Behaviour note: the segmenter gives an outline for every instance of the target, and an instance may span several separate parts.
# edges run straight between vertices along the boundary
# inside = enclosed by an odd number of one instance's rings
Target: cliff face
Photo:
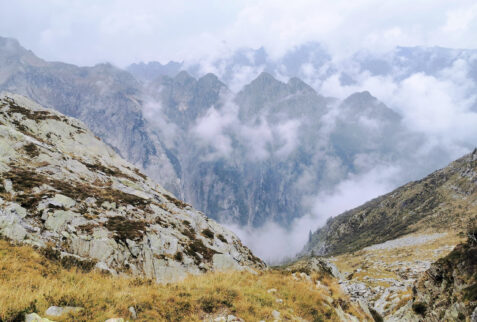
[[[116,273],[124,273],[155,278],[159,283],[180,279],[188,273],[196,274],[212,270],[265,268],[264,263],[250,252],[234,234],[181,201],[139,172],[137,168],[122,159],[108,146],[90,132],[81,122],[44,108],[20,96],[5,94],[0,99],[0,235],[14,241],[30,244],[49,249],[52,255],[85,266],[93,266]]]
[[[469,221],[477,216],[477,150],[453,162],[448,166],[433,173],[421,180],[409,183],[387,194],[329,220],[325,226],[314,233],[310,242],[305,246],[305,252],[323,255],[336,254],[355,251],[371,245],[381,243],[417,231],[426,230],[446,231],[463,229]]]

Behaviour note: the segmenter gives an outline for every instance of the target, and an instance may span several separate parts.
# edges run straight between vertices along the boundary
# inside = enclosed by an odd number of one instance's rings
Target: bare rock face
[[[72,261],[85,267],[92,266],[115,273],[123,273],[154,278],[159,282],[168,282],[180,279],[190,273],[195,274],[212,270],[265,268],[265,264],[250,252],[233,233],[181,201],[139,172],[137,168],[122,159],[108,146],[90,132],[81,122],[40,106],[23,97],[4,93],[0,98],[0,235],[15,241],[48,248],[52,256],[64,261]]]

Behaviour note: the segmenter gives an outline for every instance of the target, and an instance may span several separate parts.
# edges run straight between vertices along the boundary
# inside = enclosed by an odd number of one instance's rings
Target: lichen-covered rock
[[[71,313],[75,313],[80,311],[84,309],[81,307],[76,307],[66,306],[62,307],[58,306],[50,306],[45,312],[46,315],[57,317]]]
[[[329,261],[321,257],[317,257],[311,256],[313,257],[305,257],[290,264],[285,268],[289,271],[294,272],[303,272],[307,274],[316,273],[325,273],[339,279],[342,278],[341,273],[335,265]]]
[[[159,282],[171,282],[192,274],[214,270],[235,269],[265,269],[265,264],[251,253],[234,234],[190,206],[179,200],[142,174],[133,166],[119,157],[112,149],[97,138],[80,122],[44,108],[20,96],[5,93],[0,99],[0,213],[0,235],[15,241],[43,247],[52,247],[52,255],[61,260],[72,260],[88,267],[95,267],[116,274],[128,274],[144,276],[155,279]]]

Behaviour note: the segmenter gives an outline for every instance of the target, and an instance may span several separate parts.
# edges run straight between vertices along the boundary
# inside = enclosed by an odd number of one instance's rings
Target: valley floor
[[[182,282],[164,285],[156,284],[152,280],[122,276],[116,277],[95,271],[85,271],[47,258],[48,252],[35,250],[29,246],[17,246],[0,239],[0,321],[21,321],[25,315],[34,312],[41,316],[57,321],[104,321],[110,318],[132,319],[131,306],[137,315],[136,321],[235,321],[230,315],[237,316],[236,320],[255,321],[263,320],[328,321],[367,320],[371,318],[359,306],[349,301],[349,297],[343,293],[336,279],[327,274],[316,274],[294,273],[272,269],[255,274],[248,272],[235,272],[213,273],[197,276],[191,276]],[[63,306],[81,307],[81,310],[58,317],[45,315],[45,311],[51,306]]]

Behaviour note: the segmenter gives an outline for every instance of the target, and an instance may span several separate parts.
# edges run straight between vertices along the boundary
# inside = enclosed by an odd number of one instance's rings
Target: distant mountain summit
[[[84,122],[91,131],[122,156],[168,190],[220,222],[256,228],[271,222],[287,227],[297,218],[315,211],[314,202],[317,196],[333,192],[342,182],[367,174],[375,169],[395,165],[403,169],[391,184],[396,186],[430,172],[451,160],[450,153],[438,147],[427,148],[426,137],[409,129],[399,114],[368,92],[353,93],[345,100],[321,96],[313,79],[337,72],[324,48],[316,44],[294,49],[281,60],[273,62],[264,49],[238,51],[232,60],[222,60],[224,74],[206,74],[199,68],[180,63],[164,65],[154,63],[137,65],[128,72],[107,64],[85,67],[41,60],[13,39],[0,38],[0,89],[25,96],[41,104]],[[235,84],[227,75],[241,78]],[[471,149],[466,144],[461,149]]]

